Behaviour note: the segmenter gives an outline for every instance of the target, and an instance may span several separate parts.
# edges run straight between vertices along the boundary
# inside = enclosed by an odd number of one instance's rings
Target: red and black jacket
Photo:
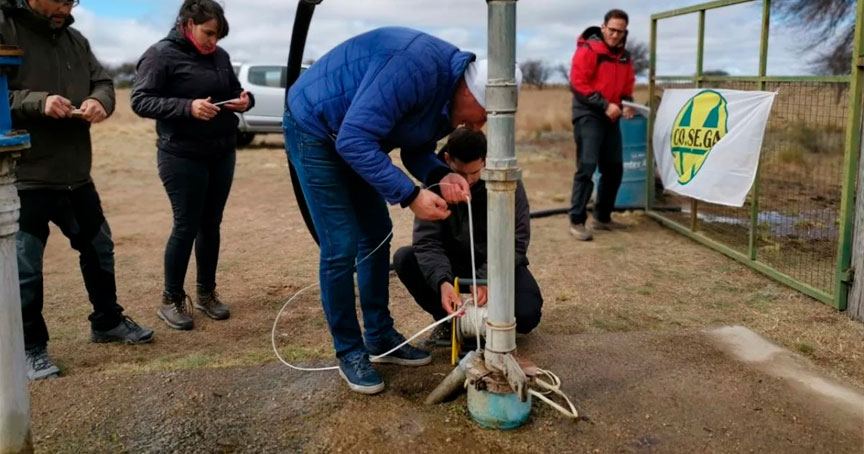
[[[586,29],[577,41],[577,48],[573,56],[570,77],[571,88],[574,94],[573,103],[573,119],[586,115],[594,115],[606,118],[605,111],[610,102],[620,106],[622,100],[632,101],[635,74],[630,53],[625,49],[626,37],[620,48],[610,49],[603,39],[600,27],[593,26]]]

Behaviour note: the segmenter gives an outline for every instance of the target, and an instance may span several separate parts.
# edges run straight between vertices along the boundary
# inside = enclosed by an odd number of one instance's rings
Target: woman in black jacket
[[[228,34],[229,28],[222,7],[213,0],[185,0],[180,10],[176,25],[166,37],[149,48],[138,62],[136,79],[131,96],[133,110],[140,116],[156,119],[159,174],[172,204],[174,223],[165,251],[165,289],[158,316],[172,328],[186,330],[194,328],[183,285],[193,245],[195,249],[197,268],[197,300],[194,306],[213,319],[222,320],[229,318],[229,308],[219,300],[215,280],[220,243],[220,228],[223,212],[232,183],[236,156],[236,135],[238,119],[234,112],[245,112],[254,105],[254,98],[243,90],[233,70],[229,55],[216,43]]]

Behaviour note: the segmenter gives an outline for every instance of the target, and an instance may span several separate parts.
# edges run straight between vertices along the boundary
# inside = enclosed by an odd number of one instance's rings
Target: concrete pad
[[[838,411],[846,412],[854,420],[864,420],[864,395],[861,391],[824,377],[800,356],[777,346],[743,326],[726,326],[705,331],[734,357],[757,367],[762,371],[775,377],[789,380],[804,391],[812,393],[814,399],[824,399],[827,406],[833,406]]]
[[[252,368],[212,369],[132,375],[74,377],[31,385],[36,450],[47,452],[122,452],[151,453],[174,452],[302,452],[531,453],[581,452],[596,453],[861,453],[864,446],[864,419],[849,415],[862,391],[838,385],[808,369],[808,375],[793,374],[782,367],[775,373],[765,365],[791,354],[774,346],[759,343],[745,330],[738,328],[707,332],[621,333],[582,335],[533,335],[519,338],[520,354],[561,376],[566,391],[590,420],[574,422],[538,403],[527,426],[508,432],[485,430],[473,423],[467,413],[464,396],[444,405],[424,406],[422,401],[449,370],[447,350],[436,350],[434,365],[419,368],[379,367],[388,387],[382,395],[369,397],[351,393],[335,373],[300,374],[276,364]],[[810,386],[820,380],[830,386]]]

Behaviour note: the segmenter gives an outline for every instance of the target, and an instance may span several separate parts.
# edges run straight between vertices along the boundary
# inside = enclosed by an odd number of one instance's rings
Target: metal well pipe
[[[484,177],[487,183],[488,204],[487,219],[488,224],[489,312],[486,334],[486,352],[504,354],[515,351],[515,191],[520,172],[516,165],[515,146],[515,114],[517,106],[517,91],[515,73],[516,15],[516,0],[488,0],[488,51],[489,61],[486,99],[489,139],[488,157]]]
[[[29,397],[28,380],[26,375],[22,321],[18,280],[18,270],[14,235],[18,228],[18,219],[20,204],[14,184],[14,163],[17,153],[0,150],[0,366],[0,437],[0,454],[16,454],[31,453]]]
[[[8,95],[7,72],[21,64],[23,53],[18,47],[0,46],[0,454],[24,454],[33,452],[31,440],[28,378],[26,374],[23,330],[16,248],[14,236],[18,229],[20,202],[15,184],[14,166],[21,150],[29,148],[31,138],[26,133],[13,131]]]

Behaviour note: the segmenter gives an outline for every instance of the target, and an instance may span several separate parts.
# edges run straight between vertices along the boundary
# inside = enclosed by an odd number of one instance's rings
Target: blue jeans
[[[384,198],[357,174],[339,155],[332,140],[323,140],[302,131],[288,111],[283,120],[286,152],[297,173],[320,243],[319,277],[323,306],[338,358],[355,350],[365,349],[363,338],[368,342],[375,342],[393,331],[393,322],[389,309],[389,269],[391,220]],[[354,283],[355,261],[361,261],[356,269],[365,334],[362,334],[356,313]],[[380,244],[380,249],[366,258]]]

